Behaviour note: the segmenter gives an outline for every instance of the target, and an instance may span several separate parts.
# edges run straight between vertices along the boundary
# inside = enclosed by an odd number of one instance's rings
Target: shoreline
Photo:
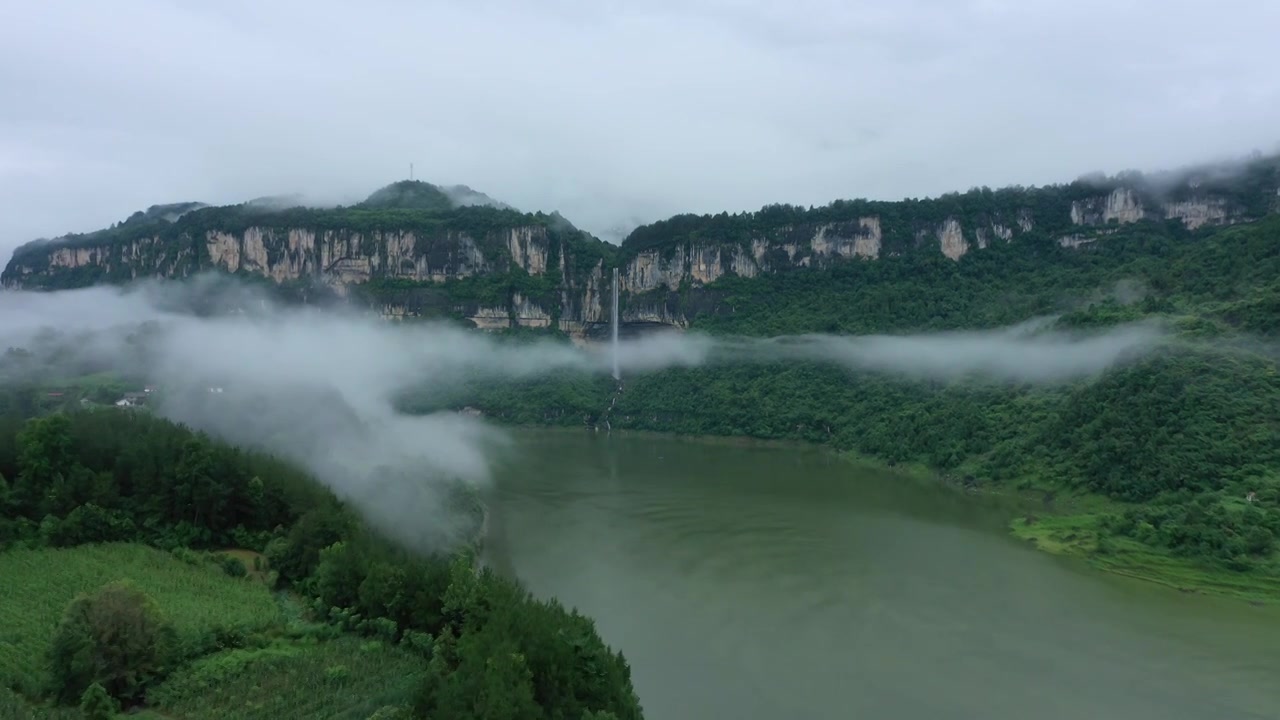
[[[1106,538],[1107,552],[1099,552],[1097,518],[1105,512],[1121,509],[1126,506],[1103,496],[1058,491],[1051,505],[1045,502],[1043,489],[1032,493],[1003,485],[972,484],[919,463],[892,464],[878,458],[809,441],[731,436],[688,434],[664,431],[514,424],[500,424],[515,430],[562,433],[616,434],[690,443],[708,443],[725,446],[797,449],[826,453],[851,465],[898,476],[914,481],[941,485],[973,499],[985,498],[1005,516],[1004,533],[1039,551],[1076,562],[1092,570],[1159,585],[1181,593],[1191,593],[1227,598],[1258,606],[1280,604],[1280,578],[1211,567],[1158,550],[1126,538]]]

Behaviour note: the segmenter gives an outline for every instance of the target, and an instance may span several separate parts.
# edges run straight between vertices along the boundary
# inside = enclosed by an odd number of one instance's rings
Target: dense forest
[[[731,311],[695,316],[691,329],[716,335],[761,336],[815,332],[870,334],[1000,327],[1042,316],[1062,331],[1089,331],[1145,319],[1167,325],[1174,340],[1142,360],[1085,380],[1042,386],[966,379],[923,381],[881,372],[853,372],[818,363],[722,364],[626,376],[620,393],[610,377],[578,376],[460,385],[448,396],[405,396],[404,407],[419,412],[442,406],[472,406],[500,421],[797,440],[822,443],[895,465],[924,465],[970,489],[1027,497],[1029,510],[1013,529],[1054,549],[1088,555],[1097,562],[1142,575],[1152,554],[1182,562],[1190,575],[1158,578],[1178,585],[1280,586],[1276,539],[1280,534],[1280,356],[1280,216],[1234,227],[1188,231],[1177,223],[1141,222],[1082,249],[1066,250],[1047,240],[998,246],[953,262],[938,257],[912,256],[778,273],[751,279],[726,277],[708,286]]]
[[[0,414],[0,561],[8,588],[0,593],[0,616],[12,645],[0,649],[0,710],[16,717],[108,717],[118,709],[185,710],[182,717],[307,717],[641,718],[626,661],[603,644],[590,620],[551,601],[535,600],[519,585],[477,565],[469,545],[448,556],[422,556],[392,545],[304,472],[271,456],[237,449],[138,409],[41,407],[28,392],[6,392]],[[249,676],[284,679],[277,696],[250,702],[236,688]]]

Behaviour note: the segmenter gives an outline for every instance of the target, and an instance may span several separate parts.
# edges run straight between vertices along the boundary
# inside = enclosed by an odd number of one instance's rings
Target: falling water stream
[[[619,348],[619,270],[614,267],[612,275],[612,298],[611,321],[611,349],[613,365],[613,378],[620,382]]]

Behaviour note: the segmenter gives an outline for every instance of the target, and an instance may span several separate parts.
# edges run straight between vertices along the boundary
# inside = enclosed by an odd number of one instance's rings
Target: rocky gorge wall
[[[465,319],[479,328],[557,328],[576,337],[596,334],[608,323],[611,267],[620,267],[623,323],[687,327],[691,310],[715,312],[714,299],[689,304],[688,295],[727,276],[748,278],[788,269],[825,267],[837,262],[869,262],[906,253],[931,253],[954,262],[999,243],[1014,243],[1027,236],[1048,237],[1063,248],[1079,248],[1098,241],[1120,226],[1143,221],[1177,221],[1190,230],[1251,219],[1245,208],[1228,197],[1204,193],[1164,201],[1123,186],[1104,192],[1082,195],[1047,208],[1032,192],[977,209],[943,200],[896,203],[860,202],[843,208],[844,218],[830,219],[798,209],[780,222],[720,215],[691,219],[643,247],[629,240],[619,249],[601,250],[602,242],[578,232],[564,233],[541,221],[479,231],[451,228],[366,230],[257,224],[238,229],[201,226],[181,220],[129,238],[76,236],[73,241],[53,241],[21,247],[2,274],[4,287],[15,289],[73,287],[102,282],[125,282],[151,276],[182,277],[210,270],[269,280],[275,284],[311,283],[364,302],[389,319],[448,316]],[[681,291],[686,295],[683,304],[671,301]],[[713,232],[719,226],[731,227],[732,233]]]

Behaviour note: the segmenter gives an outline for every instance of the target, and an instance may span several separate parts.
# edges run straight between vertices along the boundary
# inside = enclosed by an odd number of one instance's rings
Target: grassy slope
[[[168,553],[140,545],[116,544],[61,549],[19,550],[0,553],[0,665],[0,718],[63,719],[81,718],[79,709],[52,707],[27,700],[38,695],[46,671],[43,659],[63,609],[76,595],[115,580],[128,579],[153,597],[180,634],[190,637],[222,628],[241,627],[280,636],[265,647],[225,650],[202,658],[184,667],[151,692],[143,718],[366,718],[382,706],[406,706],[426,664],[421,658],[380,641],[345,637],[324,641],[289,632],[291,603],[281,604],[260,581],[230,578],[213,564],[190,564]],[[251,564],[252,553],[230,552]]]
[[[152,596],[182,637],[188,638],[214,630],[233,627],[265,629],[281,621],[280,609],[268,590],[259,583],[233,580],[211,565],[191,565],[165,552],[139,545],[115,544],[64,549],[14,550],[0,554],[0,637],[0,684],[22,690],[24,694],[34,695],[44,677],[43,658],[65,607],[80,593],[88,593],[110,582],[127,579]]]

